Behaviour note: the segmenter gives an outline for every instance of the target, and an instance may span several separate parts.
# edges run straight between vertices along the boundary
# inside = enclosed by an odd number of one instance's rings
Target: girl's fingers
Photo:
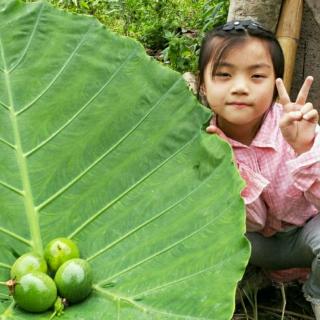
[[[300,108],[300,112],[301,111],[303,115],[307,113],[312,110],[313,110],[313,104],[309,102],[307,103]]]
[[[294,105],[291,110],[285,113],[284,113],[280,122],[280,127],[284,128],[285,127],[289,126],[295,121],[305,120],[313,123],[317,123],[319,119],[319,114],[317,110],[313,108],[313,107],[312,103],[306,103],[306,104],[302,106],[299,110],[295,109],[294,110]],[[292,104],[295,105],[297,104]]]
[[[313,107],[312,103],[307,103],[301,108],[302,116],[303,114],[303,119],[313,123],[317,123],[319,119],[319,114],[317,110],[313,108]]]
[[[319,119],[319,114],[317,110],[313,109],[309,111],[303,115],[303,119],[313,123],[317,123]]]
[[[290,98],[283,82],[281,78],[277,78],[279,79],[276,79],[276,85],[279,97],[280,102],[283,106],[285,109],[285,106],[291,102],[290,99]]]
[[[225,136],[222,130],[217,127],[214,125],[210,125],[206,128],[206,132],[219,135],[220,137],[224,137]]]
[[[302,115],[301,111],[289,111],[291,112],[284,113],[280,121],[280,127],[284,128],[290,126],[294,121],[298,121],[302,119],[303,115]]]
[[[304,105],[306,103],[311,86],[313,81],[313,77],[312,76],[308,76],[305,80],[299,92],[296,100],[296,104]]]
[[[309,103],[306,103],[311,86],[313,82],[313,78],[312,76],[308,76],[305,80],[299,92],[296,100],[295,103],[291,103],[291,101],[288,93],[281,78],[276,79],[276,86],[278,91],[279,99],[280,104],[282,104],[285,112],[292,112],[296,110],[299,110],[302,105],[302,108],[307,107],[305,108],[310,108],[310,107]],[[288,116],[290,117],[286,120],[290,119],[292,117]],[[308,111],[306,111],[302,113],[306,113]]]

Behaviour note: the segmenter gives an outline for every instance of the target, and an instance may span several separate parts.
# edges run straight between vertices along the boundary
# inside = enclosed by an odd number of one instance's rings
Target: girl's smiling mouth
[[[252,106],[252,104],[250,103],[238,101],[231,101],[233,102],[229,102],[225,103],[229,106],[232,106],[238,109],[241,109]]]

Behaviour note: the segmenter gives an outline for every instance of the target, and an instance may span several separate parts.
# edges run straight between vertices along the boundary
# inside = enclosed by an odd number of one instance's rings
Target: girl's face
[[[215,74],[212,74],[213,66],[213,62],[209,63],[205,69],[204,80],[204,84],[202,90],[211,108],[217,116],[218,126],[230,137],[248,144],[252,141],[259,128],[265,113],[272,103],[275,84],[275,75],[272,60],[265,41],[250,36],[248,39],[229,50],[222,59],[216,70]],[[242,136],[237,139],[240,131]]]

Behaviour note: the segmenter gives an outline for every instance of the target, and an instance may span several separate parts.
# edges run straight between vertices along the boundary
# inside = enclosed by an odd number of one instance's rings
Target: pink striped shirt
[[[224,137],[232,146],[239,171],[242,177],[246,182],[246,186],[241,194],[246,205],[247,221],[247,231],[256,231],[261,233],[265,236],[270,236],[291,226],[302,226],[309,219],[317,214],[320,210],[320,129],[318,125],[313,147],[309,151],[297,156],[293,150],[284,139],[279,128],[279,122],[282,111],[281,105],[275,104],[269,110],[265,117],[262,125],[250,146],[245,145],[225,136]],[[212,118],[211,124],[216,125],[216,119]]]

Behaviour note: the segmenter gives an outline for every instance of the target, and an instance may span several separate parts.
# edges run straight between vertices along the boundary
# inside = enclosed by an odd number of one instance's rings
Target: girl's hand
[[[309,150],[312,146],[315,135],[315,131],[319,117],[318,111],[314,109],[312,103],[306,101],[314,78],[308,75],[302,86],[295,102],[292,103],[281,78],[276,80],[276,84],[280,100],[280,104],[282,104],[284,112],[282,117],[280,120],[280,128],[284,138],[297,154],[303,153]]]
[[[224,138],[225,138],[225,135],[222,130],[217,127],[214,125],[210,124],[206,129],[206,131],[207,133],[216,134],[221,137]]]

